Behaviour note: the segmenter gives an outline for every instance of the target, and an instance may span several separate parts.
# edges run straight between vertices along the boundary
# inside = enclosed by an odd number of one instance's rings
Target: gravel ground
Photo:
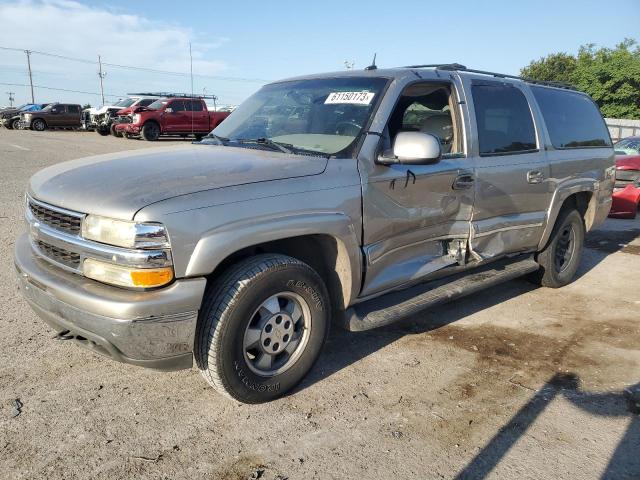
[[[356,335],[334,330],[316,367],[295,393],[269,404],[248,407],[215,395],[196,370],[162,373],[119,364],[73,345],[52,340],[53,332],[34,315],[17,291],[12,260],[14,240],[22,229],[22,197],[28,177],[41,168],[58,162],[92,154],[152,146],[148,142],[101,137],[93,133],[0,131],[0,294],[3,300],[0,312],[0,478],[15,479],[147,478],[234,479],[476,478],[640,478],[640,395],[631,393],[640,386],[640,297],[638,286],[640,267],[640,221],[609,220],[600,230],[590,233],[579,276],[573,284],[560,290],[537,288],[520,279],[422,314],[391,327]]]

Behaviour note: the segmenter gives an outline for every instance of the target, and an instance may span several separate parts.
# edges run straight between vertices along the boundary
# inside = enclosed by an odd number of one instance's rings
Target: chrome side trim
[[[126,267],[143,268],[154,268],[172,266],[173,260],[170,250],[132,250],[85,240],[80,237],[56,230],[41,223],[27,210],[25,215],[28,223],[32,241],[39,240],[59,248],[65,249],[75,253],[79,253],[81,257],[81,266],[84,258],[91,258]],[[48,261],[55,262],[48,256],[40,255]],[[39,249],[33,250],[38,253]],[[75,272],[80,273],[81,269]],[[59,266],[58,262],[54,263]]]

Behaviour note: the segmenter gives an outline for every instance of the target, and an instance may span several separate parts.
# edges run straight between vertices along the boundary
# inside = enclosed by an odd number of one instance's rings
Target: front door
[[[440,139],[444,157],[437,163],[429,165],[396,165],[387,166],[376,164],[371,159],[359,158],[359,165],[363,186],[363,248],[366,264],[362,297],[414,283],[437,271],[460,261],[459,253],[465,251],[469,233],[473,199],[472,165],[465,154],[460,108],[466,108],[459,99],[454,82],[417,82],[405,88],[389,120],[381,140],[382,148],[389,147],[397,133],[403,131],[420,131],[434,135]]]
[[[528,89],[523,89],[519,83],[466,79],[465,88],[471,92],[475,120],[471,125],[477,139],[474,145],[476,195],[473,210],[471,239],[470,244],[473,251],[484,259],[536,248],[544,228],[546,213],[551,200],[551,190],[549,186],[549,164],[543,147],[544,143],[539,125],[537,109],[532,107],[531,94]]]
[[[172,100],[165,109],[163,117],[163,127],[165,132],[170,133],[176,133],[190,130],[190,117],[188,118],[184,100]],[[166,110],[170,108],[170,112]]]

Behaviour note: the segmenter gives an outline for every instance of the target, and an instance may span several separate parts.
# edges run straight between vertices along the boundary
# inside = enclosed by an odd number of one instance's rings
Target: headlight
[[[140,115],[138,114],[134,114],[132,118],[132,123],[139,123],[140,119]]]
[[[125,221],[112,219],[95,215],[87,215],[82,222],[82,234],[83,238],[111,245],[129,248],[166,248],[170,246],[168,235],[164,226],[160,224],[152,223],[141,223],[130,221]]]
[[[83,261],[83,274],[87,277],[101,282],[125,287],[140,288],[151,288],[163,286],[170,282],[173,278],[173,269],[168,267],[149,269],[140,269],[124,267],[88,258]]]

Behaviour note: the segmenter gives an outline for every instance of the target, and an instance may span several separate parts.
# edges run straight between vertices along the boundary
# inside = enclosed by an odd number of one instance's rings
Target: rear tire
[[[110,129],[107,127],[103,125],[96,127],[96,132],[101,136],[108,136],[110,132]]]
[[[583,218],[575,208],[563,208],[559,214],[546,247],[537,254],[537,260],[541,268],[531,279],[536,283],[543,286],[553,288],[559,288],[571,283],[579,266],[584,245],[585,229]]]
[[[160,127],[154,122],[148,122],[141,128],[141,135],[144,140],[149,141],[155,141],[159,138],[160,134]]]
[[[44,120],[40,119],[36,119],[32,122],[31,126],[32,130],[39,131],[44,131],[48,128]]]
[[[261,403],[280,397],[297,385],[307,373],[317,359],[328,334],[330,321],[330,304],[326,288],[320,276],[306,264],[289,256],[274,254],[263,254],[246,259],[231,267],[208,289],[198,322],[195,341],[194,357],[203,376],[218,392],[230,398],[247,403]]]

